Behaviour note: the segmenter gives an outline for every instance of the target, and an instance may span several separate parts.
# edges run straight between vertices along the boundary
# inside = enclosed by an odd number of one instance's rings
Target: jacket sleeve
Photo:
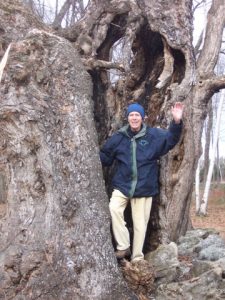
[[[103,166],[110,166],[112,165],[116,155],[116,147],[119,134],[114,134],[113,136],[109,138],[100,150],[100,159]]]
[[[167,130],[159,129],[158,128],[159,132],[158,147],[159,145],[158,151],[158,155],[160,156],[164,155],[174,147],[178,142],[180,138],[183,126],[183,123],[181,119],[181,123],[177,124],[173,121],[171,123],[168,129]]]

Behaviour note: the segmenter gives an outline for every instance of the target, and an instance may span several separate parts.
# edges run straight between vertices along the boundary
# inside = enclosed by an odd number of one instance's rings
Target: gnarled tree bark
[[[213,70],[218,58],[225,20],[223,0],[214,0],[209,13],[204,45],[197,60],[192,45],[192,19],[191,0],[174,1],[120,0],[92,0],[84,17],[72,27],[55,30],[44,25],[36,18],[18,1],[7,0],[0,4],[0,21],[1,49],[5,50],[11,41],[12,45],[0,88],[1,160],[0,164],[1,192],[1,268],[0,291],[9,300],[24,295],[30,299],[129,299],[132,295],[122,278],[114,257],[109,226],[108,200],[104,188],[101,166],[98,157],[98,148],[110,134],[124,123],[124,110],[131,100],[139,101],[144,107],[148,115],[147,124],[164,127],[170,123],[170,108],[175,101],[183,101],[185,105],[184,130],[180,143],[161,161],[160,181],[161,185],[160,196],[154,199],[153,209],[146,239],[145,251],[156,247],[159,243],[175,240],[186,231],[189,225],[189,212],[195,169],[201,151],[200,140],[208,102],[214,93],[225,87],[225,76],[215,77]],[[127,42],[124,48],[127,55],[124,63],[111,61],[111,49],[120,38]],[[111,81],[107,68],[118,68],[121,73],[116,84]],[[86,65],[90,76],[83,70]],[[109,180],[110,172],[105,179]]]
[[[1,151],[0,170],[1,185],[0,222],[1,231],[0,268],[0,299],[97,299],[128,298],[133,294],[128,289],[118,268],[111,242],[108,202],[103,183],[101,166],[98,156],[97,136],[93,119],[92,86],[91,77],[86,71],[79,56],[70,43],[64,39],[44,30],[31,29],[38,26],[34,19],[30,22],[25,20],[26,14],[25,8],[18,2],[0,6],[1,18],[1,32],[12,44],[0,86],[0,126],[1,132],[0,147]],[[13,34],[13,16],[21,25],[23,20],[24,29],[18,34],[19,40]]]
[[[148,114],[148,124],[158,126],[167,126],[170,120],[168,111],[175,101],[183,101],[185,105],[184,133],[180,143],[169,155],[162,159],[161,164],[162,165],[160,178],[161,188],[160,199],[156,200],[149,230],[156,237],[148,236],[148,244],[156,246],[159,241],[174,240],[186,231],[189,225],[189,210],[193,184],[194,172],[201,150],[200,144],[203,122],[207,112],[207,104],[214,92],[224,87],[224,76],[216,78],[213,71],[219,54],[224,23],[224,17],[222,12],[225,2],[217,0],[213,1],[209,14],[204,44],[196,61],[192,42],[192,14],[191,1],[176,1],[173,5],[168,1],[148,1],[140,0],[138,1],[98,1],[92,2],[84,19],[79,22],[72,27],[61,31],[62,35],[70,40],[75,41],[81,54],[88,57],[92,55],[92,59],[110,61],[110,48],[119,39],[128,37],[133,56],[128,69],[125,65],[125,71],[114,86],[110,83],[110,78],[105,70],[93,67],[92,75],[94,86],[95,120],[100,144],[116,129],[124,123],[124,109],[131,99],[138,101],[145,107]],[[89,42],[88,52],[84,52],[82,47],[84,39]],[[155,235],[156,227],[159,231]],[[133,29],[132,34],[128,28]]]

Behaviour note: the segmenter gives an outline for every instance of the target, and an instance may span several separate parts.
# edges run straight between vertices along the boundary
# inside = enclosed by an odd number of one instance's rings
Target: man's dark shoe
[[[130,248],[128,248],[124,250],[117,250],[115,253],[117,259],[122,259],[126,257],[130,257],[131,255],[131,253]]]

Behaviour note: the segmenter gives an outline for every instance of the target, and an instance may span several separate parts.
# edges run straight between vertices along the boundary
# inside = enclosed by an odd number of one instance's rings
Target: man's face
[[[135,112],[131,112],[128,116],[128,122],[132,131],[137,132],[141,129],[142,122],[142,118],[140,114],[141,113]]]

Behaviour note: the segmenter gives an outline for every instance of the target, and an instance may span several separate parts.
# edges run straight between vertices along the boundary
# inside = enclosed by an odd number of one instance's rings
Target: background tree
[[[196,214],[206,215],[208,203],[209,190],[212,183],[218,183],[222,181],[222,172],[220,164],[221,161],[220,156],[220,131],[222,120],[222,116],[224,104],[224,100],[222,94],[215,94],[211,100],[208,105],[208,116],[205,121],[204,130],[204,134],[202,140],[204,141],[204,145],[203,160],[201,156],[199,159],[198,167],[196,171],[195,189],[196,203]],[[221,57],[222,52],[221,50],[219,59],[216,67],[216,71],[217,75],[223,74],[224,70],[224,57]],[[201,182],[201,190],[200,187],[200,180]],[[202,177],[201,174],[201,169],[202,171]]]
[[[133,296],[123,280],[114,257],[109,229],[110,221],[98,153],[98,148],[112,132],[124,123],[124,111],[129,102],[135,100],[143,105],[148,115],[147,123],[156,126],[167,127],[171,119],[169,111],[175,101],[185,102],[184,132],[180,142],[172,152],[161,160],[160,178],[161,190],[160,196],[155,198],[146,241],[146,251],[156,247],[159,243],[175,240],[186,231],[190,223],[189,214],[194,174],[201,151],[201,137],[204,120],[207,114],[207,105],[214,93],[225,87],[225,75],[215,76],[214,69],[219,55],[225,20],[223,0],[214,0],[208,14],[207,25],[201,50],[196,58],[192,42],[192,30],[193,26],[192,1],[184,0],[178,2],[137,0],[90,1],[83,17],[73,25],[67,22],[68,27],[60,26],[60,22],[51,27],[44,24],[18,1],[7,0],[0,3],[0,20],[1,50],[5,51],[9,43],[13,42],[1,83],[1,180],[2,184],[1,243],[1,291],[9,300],[24,295],[33,299],[72,299],[77,297],[81,299],[125,299]],[[123,50],[126,54],[122,62],[113,60],[113,47],[119,40],[124,45]],[[110,74],[112,69],[121,73],[117,80],[112,81]],[[90,75],[85,72],[84,64]]]
[[[209,167],[207,177],[205,182],[204,191],[199,209],[199,214],[202,215],[206,215],[207,207],[208,203],[208,199],[210,187],[211,182],[213,173],[215,158],[216,158],[216,154],[218,142],[219,132],[221,120],[222,110],[223,105],[225,97],[223,92],[220,98],[218,109],[218,113],[216,123],[215,130],[215,134],[213,142],[212,153]]]

